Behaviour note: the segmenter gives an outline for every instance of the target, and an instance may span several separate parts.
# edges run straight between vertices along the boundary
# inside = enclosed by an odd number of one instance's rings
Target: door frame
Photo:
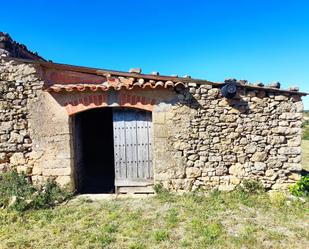
[[[153,187],[154,185],[154,178],[153,155],[153,147],[154,143],[153,134],[153,122],[152,111],[136,108],[128,107],[108,106],[106,107],[98,107],[101,108],[112,108],[112,115],[114,115],[114,110],[117,109],[129,110],[131,109],[139,111],[148,112],[151,114],[151,120],[152,128],[151,126],[152,131],[150,139],[152,145],[149,152],[152,158],[152,168],[151,166],[152,174],[152,179],[137,179],[133,180],[121,179],[116,180],[116,171],[115,174],[114,184],[115,190],[115,194],[130,193],[143,193],[147,194],[150,193],[154,193]],[[77,190],[76,191],[82,187],[83,181],[81,176],[83,173],[83,167],[80,166],[82,159],[82,153],[80,153],[82,144],[78,135],[78,130],[77,126],[76,117],[80,112],[79,112],[74,115],[69,116],[69,124],[71,136],[70,147],[71,155],[72,181],[73,189]],[[115,165],[115,157],[114,160],[114,170],[116,170]],[[90,108],[89,110],[85,110],[85,112],[92,110]],[[114,136],[113,138],[113,144],[114,142]],[[114,127],[113,130],[114,133]],[[115,150],[115,144],[114,147]]]

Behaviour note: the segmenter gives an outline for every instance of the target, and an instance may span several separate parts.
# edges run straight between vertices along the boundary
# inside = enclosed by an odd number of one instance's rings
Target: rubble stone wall
[[[26,172],[35,184],[52,177],[62,184],[68,184],[71,180],[71,161],[70,138],[71,136],[69,118],[66,112],[60,108],[53,98],[47,93],[42,90],[44,82],[41,79],[40,68],[30,64],[19,63],[13,60],[2,59],[0,65],[0,173],[10,168],[16,168],[18,172]]]
[[[153,158],[155,183],[161,182],[172,191],[188,191],[200,188],[218,188],[222,190],[231,190],[245,178],[260,180],[269,189],[281,189],[298,180],[301,167],[301,130],[303,111],[303,105],[299,95],[261,90],[250,90],[243,87],[238,89],[238,95],[230,100],[223,98],[219,89],[212,86],[189,83],[187,88],[167,91],[168,101],[162,99],[153,107]],[[55,178],[59,183],[64,184],[72,182],[73,163],[72,132],[69,115],[51,94],[42,90],[44,82],[41,78],[41,69],[34,65],[17,62],[13,60],[0,59],[0,172],[13,167],[28,174],[34,182],[39,182],[49,177]],[[164,90],[160,91],[160,99],[164,94]]]
[[[15,167],[20,171],[26,171],[30,153],[32,150],[32,140],[30,136],[29,117],[29,110],[28,108],[29,100],[37,98],[37,91],[42,88],[43,83],[38,77],[37,70],[33,65],[21,64],[14,61],[0,60],[0,171],[4,171],[9,167]]]
[[[238,94],[233,100],[227,100],[221,96],[220,89],[214,88],[210,85],[198,85],[194,83],[188,83],[190,87],[177,94],[178,102],[169,109],[161,112],[159,120],[154,120],[155,134],[155,176],[157,181],[163,182],[165,186],[172,190],[179,191],[185,191],[203,188],[209,189],[218,187],[222,190],[231,190],[244,179],[253,179],[261,181],[267,189],[281,189],[285,187],[299,179],[301,167],[301,130],[303,111],[303,106],[300,96],[288,94],[266,92],[261,90],[238,89]]]

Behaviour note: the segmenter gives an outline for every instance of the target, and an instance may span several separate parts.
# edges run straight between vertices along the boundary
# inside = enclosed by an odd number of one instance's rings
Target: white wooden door
[[[113,112],[114,147],[115,173],[115,186],[147,186],[153,184],[152,159],[152,119],[151,112],[132,109],[114,109]]]

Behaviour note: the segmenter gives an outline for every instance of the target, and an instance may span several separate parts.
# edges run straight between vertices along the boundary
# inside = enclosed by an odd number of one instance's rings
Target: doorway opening
[[[114,157],[113,130],[113,117],[112,108],[98,108],[79,113],[74,118],[74,140],[75,162],[75,184],[78,193],[115,193],[115,180]]]

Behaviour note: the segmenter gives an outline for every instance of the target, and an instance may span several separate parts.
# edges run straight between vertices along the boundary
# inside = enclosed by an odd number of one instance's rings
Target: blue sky
[[[298,85],[302,91],[309,92],[309,1],[305,0],[211,0],[159,0],[87,1],[43,1],[28,0],[24,1],[11,0],[1,2],[0,30],[10,33],[14,39],[27,45],[29,49],[37,51],[42,56],[55,62],[127,71],[133,67],[141,67],[144,73],[155,71],[168,75],[175,74],[182,76],[188,74],[195,78],[201,78],[221,82],[226,78],[248,79],[251,83],[259,81],[266,83],[279,80],[285,88],[292,85]],[[309,97],[304,98],[305,108],[309,110]]]

